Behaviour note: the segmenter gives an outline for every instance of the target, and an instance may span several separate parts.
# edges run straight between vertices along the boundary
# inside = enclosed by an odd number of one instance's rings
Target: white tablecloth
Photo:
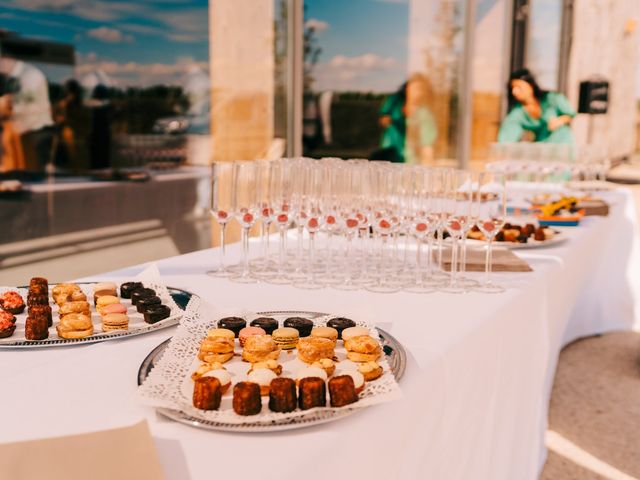
[[[310,291],[266,284],[242,285],[202,274],[216,261],[215,251],[207,250],[164,260],[158,264],[167,284],[194,292],[222,308],[243,307],[253,310],[311,310],[366,317],[391,332],[408,350],[408,368],[401,383],[403,399],[368,409],[337,422],[286,432],[262,434],[236,434],[202,431],[162,419],[135,402],[136,376],[140,363],[155,346],[172,335],[172,329],[130,339],[74,348],[0,352],[0,406],[4,413],[0,426],[0,443],[98,430],[131,424],[144,417],[149,420],[168,478],[321,478],[521,480],[537,478],[545,456],[543,440],[550,389],[560,347],[578,337],[634,326],[632,280],[626,276],[635,237],[635,217],[631,195],[622,189],[607,196],[613,205],[609,218],[585,218],[582,227],[566,230],[570,240],[553,248],[520,252],[533,266],[534,273],[496,274],[496,280],[510,287],[504,294],[376,294],[362,291],[348,292],[329,289]],[[138,266],[98,277],[127,281],[143,268]]]

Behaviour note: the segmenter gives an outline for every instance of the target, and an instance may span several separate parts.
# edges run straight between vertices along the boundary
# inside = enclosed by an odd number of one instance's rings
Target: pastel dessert
[[[330,319],[327,323],[327,326],[336,329],[338,332],[338,339],[341,339],[343,330],[356,326],[356,324],[353,320],[346,318],[340,317]]]
[[[297,346],[298,354],[298,358],[302,361],[310,364],[323,358],[333,358],[335,355],[334,348],[334,344],[332,340],[326,338],[309,336],[311,337],[301,338],[298,342]]]
[[[350,375],[340,375],[342,376],[337,376],[329,380],[328,384],[330,399],[330,403],[332,407],[342,407],[354,403],[358,401],[358,395],[356,391],[353,379]]]
[[[214,377],[201,377],[195,381],[193,395],[193,404],[195,408],[203,410],[216,410],[220,407],[222,392],[220,381]]]
[[[246,322],[243,318],[237,317],[226,317],[219,320],[217,324],[218,328],[224,328],[233,331],[236,337],[238,337],[240,330],[246,327]]]
[[[317,377],[307,377],[300,380],[299,385],[299,407],[303,410],[305,410],[316,407],[322,407],[326,406],[326,389],[325,380]]]
[[[270,382],[278,376],[272,371],[268,369],[258,369],[250,372],[247,377],[247,381],[251,382],[256,383],[260,386],[261,395],[265,396],[269,395]]]
[[[0,308],[15,315],[20,314],[24,311],[26,305],[23,298],[18,292],[14,291],[7,291],[0,296]]]
[[[271,381],[269,392],[269,409],[275,412],[286,413],[295,410],[297,406],[297,398],[296,385],[294,380],[290,378],[276,378]]]
[[[277,360],[280,354],[280,348],[272,337],[267,335],[254,335],[247,337],[242,354],[242,360],[252,363],[260,362],[270,360]]]
[[[99,291],[106,290],[113,292],[111,295],[117,296],[117,287],[116,283],[112,282],[98,282],[93,285],[93,290],[94,294]]]
[[[117,304],[121,303],[120,302],[118,297],[111,295],[106,295],[98,298],[96,302],[96,309],[100,315],[104,314],[103,313],[103,308],[108,305]]]
[[[299,337],[306,337],[310,335],[314,325],[312,321],[308,319],[300,317],[289,317],[283,323],[284,327],[295,328],[299,333]]]
[[[213,369],[209,370],[201,375],[200,378],[215,378],[219,380],[221,387],[221,394],[224,395],[231,385],[232,380],[230,374],[224,369]]]
[[[262,328],[269,335],[273,333],[273,331],[279,327],[278,321],[272,318],[268,317],[260,317],[251,321],[250,325],[253,326]]]
[[[244,346],[247,338],[253,335],[266,335],[266,331],[259,327],[251,326],[244,328],[240,330],[238,337],[241,346]]]
[[[126,306],[120,303],[113,303],[107,305],[102,308],[102,315],[105,315],[113,313],[125,314],[128,310]]]
[[[129,324],[129,317],[124,313],[107,313],[102,316],[102,328],[103,332],[108,332],[116,330],[128,330]]]
[[[81,313],[71,313],[61,318],[60,323],[56,326],[56,330],[59,337],[67,339],[73,339],[86,338],[94,333],[93,325],[89,316]]]
[[[370,330],[367,328],[359,326],[354,326],[343,330],[342,335],[342,340],[345,342],[351,338],[358,336],[367,336],[370,334]]]
[[[120,290],[120,296],[125,299],[131,299],[131,295],[133,291],[139,288],[143,288],[143,284],[140,282],[126,282],[121,285]]]
[[[348,339],[344,342],[347,353],[347,358],[355,362],[366,362],[375,361],[380,358],[382,351],[379,343],[371,337],[367,335],[363,335],[357,336]]]
[[[299,333],[296,329],[287,327],[283,327],[275,330],[272,334],[273,339],[279,347],[285,350],[290,350],[296,348],[299,338]]]
[[[244,416],[255,415],[260,413],[262,405],[261,398],[261,390],[258,384],[250,382],[238,382],[233,389],[233,409],[236,414]]]
[[[143,314],[145,322],[149,324],[153,324],[170,317],[171,315],[171,311],[169,307],[161,304],[156,306],[147,308]]]
[[[155,307],[161,304],[161,299],[157,296],[153,296],[140,298],[137,303],[136,306],[138,313],[143,313],[150,308]]]
[[[337,342],[338,338],[338,332],[335,328],[331,327],[314,327],[311,332],[311,337],[315,337],[324,338],[331,340],[335,346]]]

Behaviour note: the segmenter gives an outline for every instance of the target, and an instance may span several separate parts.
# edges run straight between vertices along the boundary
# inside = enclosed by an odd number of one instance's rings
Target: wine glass
[[[211,166],[211,185],[210,212],[212,216],[219,225],[220,237],[220,247],[219,266],[215,269],[206,272],[207,274],[215,276],[224,277],[231,275],[226,265],[226,226],[233,217],[232,207],[233,178],[233,164],[230,162],[214,162]]]
[[[293,182],[292,168],[293,164],[285,159],[272,161],[270,166],[269,187],[269,202],[273,212],[274,221],[279,233],[279,250],[277,272],[276,276],[268,279],[269,283],[282,284],[289,284],[290,280],[286,273],[286,233],[293,220],[291,208],[292,180]]]
[[[346,247],[344,255],[344,280],[333,287],[342,290],[355,290],[360,288],[354,281],[354,272],[356,264],[354,260],[353,247],[353,238],[358,233],[359,223],[357,215],[358,211],[359,189],[361,186],[358,181],[358,177],[356,174],[356,167],[347,163],[339,167],[337,174],[334,178],[339,195],[338,216],[342,233],[344,234],[346,241]]]
[[[259,216],[261,223],[261,232],[262,258],[252,264],[257,268],[253,271],[257,276],[262,277],[268,276],[274,274],[274,270],[271,268],[270,253],[270,229],[274,219],[274,210],[271,205],[269,188],[270,190],[271,161],[267,160],[256,160],[257,180],[257,194],[259,210]]]
[[[492,252],[493,240],[504,224],[506,216],[506,183],[505,176],[499,173],[483,172],[479,177],[479,191],[480,199],[473,204],[477,212],[476,219],[476,224],[487,240],[485,263],[485,273],[484,280],[476,289],[482,292],[491,293],[498,293],[504,291],[502,287],[493,283],[491,279],[492,261]]]
[[[242,229],[242,240],[243,256],[242,269],[240,274],[230,278],[234,281],[242,283],[254,283],[257,281],[251,274],[249,267],[249,233],[251,228],[257,220],[260,213],[258,201],[257,166],[255,162],[251,161],[239,161],[233,163],[233,209],[235,217]]]

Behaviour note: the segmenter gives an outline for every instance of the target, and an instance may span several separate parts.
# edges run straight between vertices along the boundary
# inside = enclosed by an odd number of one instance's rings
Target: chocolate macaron
[[[289,327],[298,330],[300,337],[306,337],[310,335],[313,328],[314,324],[311,320],[305,318],[299,317],[288,317],[284,322],[284,327]]]
[[[272,318],[268,317],[260,317],[251,321],[250,325],[253,326],[262,328],[266,333],[266,334],[271,335],[275,329],[279,327],[278,321]]]
[[[356,324],[353,320],[346,318],[340,317],[330,319],[327,323],[327,326],[334,328],[338,331],[338,338],[341,339],[342,337],[342,331],[346,329],[346,328],[350,328],[356,326]]]
[[[226,317],[219,320],[217,324],[217,328],[224,328],[230,330],[234,332],[236,338],[238,338],[240,330],[246,327],[246,322],[243,318],[237,317]]]

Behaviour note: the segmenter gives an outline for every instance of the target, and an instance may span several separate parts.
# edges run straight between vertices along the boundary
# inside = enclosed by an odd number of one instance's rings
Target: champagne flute
[[[290,280],[286,273],[286,233],[293,220],[291,208],[292,178],[292,163],[284,159],[271,162],[270,169],[269,202],[273,211],[275,222],[279,235],[279,250],[277,272],[276,276],[268,279],[269,283],[282,284],[289,284]]]
[[[233,183],[234,187],[233,196],[233,209],[235,217],[242,228],[242,238],[243,258],[241,274],[230,278],[234,281],[242,283],[254,283],[257,281],[251,274],[249,267],[249,233],[251,228],[256,222],[260,212],[258,207],[257,166],[255,162],[249,161],[239,161],[233,163]]]
[[[271,225],[274,220],[274,210],[271,204],[269,191],[270,185],[271,161],[267,160],[256,160],[257,178],[257,194],[261,225],[261,234],[262,256],[260,260],[253,263],[257,268],[254,272],[257,276],[262,277],[271,275],[275,272],[271,269],[270,254],[270,238],[269,234]]]
[[[301,170],[296,173],[301,177],[302,190],[299,208],[302,214],[300,218],[304,218],[304,225],[309,237],[308,259],[307,276],[305,280],[295,283],[295,286],[306,289],[315,289],[322,288],[324,285],[316,280],[316,256],[315,243],[316,235],[321,229],[324,222],[322,197],[323,183],[323,166],[314,162],[303,166]]]
[[[208,271],[207,274],[212,276],[225,277],[232,275],[226,265],[226,227],[233,217],[232,207],[233,178],[233,164],[230,162],[214,162],[211,166],[211,184],[210,213],[219,226],[220,235],[219,266],[215,269]]]
[[[358,190],[360,186],[358,182],[358,177],[355,173],[356,167],[346,163],[344,166],[338,167],[339,171],[335,177],[337,188],[341,193],[338,209],[338,215],[341,229],[346,239],[345,262],[344,268],[345,276],[342,283],[337,284],[333,287],[342,290],[355,290],[360,288],[354,281],[354,275],[355,265],[353,247],[353,239],[358,231],[359,223],[357,215],[358,209],[356,203],[359,197]]]

